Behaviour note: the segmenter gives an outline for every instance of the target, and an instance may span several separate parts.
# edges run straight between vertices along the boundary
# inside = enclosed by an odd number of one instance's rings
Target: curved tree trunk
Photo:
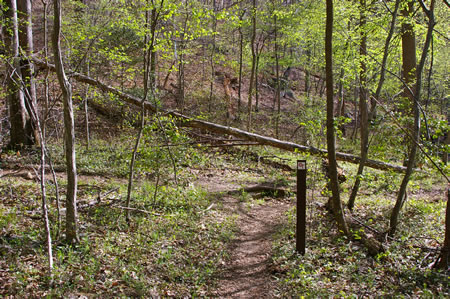
[[[348,202],[348,207],[351,211],[353,208],[357,193],[358,192],[365,163],[368,157],[369,130],[368,113],[368,108],[367,104],[368,100],[367,77],[367,66],[366,62],[367,56],[367,42],[366,25],[367,21],[366,14],[366,0],[360,0],[360,26],[361,30],[360,53],[360,85],[359,96],[360,124],[361,144],[360,148],[361,154],[361,160],[358,169],[355,182]]]
[[[326,0],[326,9],[327,13],[326,22],[325,52],[326,58],[326,84],[327,106],[327,142],[329,170],[330,183],[332,192],[332,208],[339,230],[343,232],[345,235],[349,235],[349,231],[347,225],[344,215],[340,198],[338,178],[336,158],[335,138],[334,121],[334,106],[333,83],[332,52],[333,13],[333,0]]]
[[[76,203],[77,199],[77,173],[76,168],[75,145],[74,112],[73,114],[72,99],[72,94],[71,85],[66,76],[62,60],[60,43],[61,29],[61,0],[54,0],[54,20],[53,43],[53,48],[55,59],[55,64],[58,81],[62,91],[64,111],[64,123],[65,133],[64,137],[65,143],[65,153],[67,172],[67,184],[66,207],[66,239],[69,244],[75,244],[79,242],[77,219],[77,207]]]
[[[408,158],[407,169],[399,190],[396,203],[391,214],[388,234],[392,237],[395,233],[397,228],[399,215],[407,196],[406,195],[406,189],[414,167],[418,144],[420,136],[420,117],[419,102],[421,94],[422,80],[422,74],[432,37],[433,29],[435,24],[434,17],[434,12],[435,0],[431,0],[430,9],[426,11],[429,19],[427,34],[419,65],[418,65],[416,73],[417,80],[416,81],[415,94],[409,93],[409,98],[411,98],[413,102],[414,116],[414,124],[411,135],[413,139],[411,145],[411,149]],[[405,82],[412,82],[405,79],[413,80],[410,73],[406,72],[404,74]],[[414,37],[414,32],[406,31],[407,38]],[[408,44],[410,42],[414,42],[414,50],[415,48],[415,39],[408,40],[407,46],[413,46]],[[408,7],[411,14],[414,10],[412,4]],[[407,61],[412,61],[412,57],[408,57]],[[412,49],[405,49],[409,51]],[[415,50],[414,52],[414,58],[415,56]]]
[[[144,104],[148,97],[150,76],[150,64],[151,54],[153,47],[154,37],[149,36],[150,32],[144,35],[144,46],[143,61],[144,75],[143,80],[144,86],[144,96],[142,100],[141,106],[140,121],[140,125],[138,133],[133,150],[130,163],[129,172],[127,191],[126,206],[126,219],[127,223],[130,223],[130,210],[129,210],[131,201],[132,189],[134,177],[134,170],[137,154],[139,148],[145,125],[145,109]],[[145,16],[146,23],[145,24],[146,31],[148,31],[150,24],[150,18],[149,11],[146,11]],[[152,10],[152,15],[155,15],[155,10]],[[147,46],[150,42],[149,48],[147,50]],[[150,34],[154,34],[153,30]]]

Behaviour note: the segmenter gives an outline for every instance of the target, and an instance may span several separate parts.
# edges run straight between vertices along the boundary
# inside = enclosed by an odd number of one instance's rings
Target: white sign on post
[[[305,170],[306,168],[306,162],[302,161],[298,161],[297,165],[297,169],[301,170]]]

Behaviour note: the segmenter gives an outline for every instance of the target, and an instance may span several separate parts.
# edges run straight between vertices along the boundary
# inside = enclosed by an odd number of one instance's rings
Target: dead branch
[[[115,205],[111,206],[120,209],[132,211],[141,213],[149,215],[158,216],[162,216],[162,214],[157,213],[140,209],[128,207],[121,206]]]
[[[375,236],[369,233],[367,233],[362,229],[360,224],[353,221],[355,219],[347,217],[347,223],[351,229],[354,233],[353,237],[355,241],[359,241],[360,242],[367,248],[369,255],[374,256],[376,256],[381,253],[385,251],[385,250],[382,243],[381,242],[377,240]]]

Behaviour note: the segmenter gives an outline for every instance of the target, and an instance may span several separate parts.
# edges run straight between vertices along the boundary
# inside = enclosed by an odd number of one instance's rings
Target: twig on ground
[[[113,207],[126,210],[142,213],[155,216],[163,216],[162,214],[145,210],[135,208],[120,206],[116,205],[112,205],[112,207]]]
[[[97,199],[99,203],[101,199],[103,197],[105,197],[110,194],[119,190],[119,187],[115,187],[117,188],[114,188],[102,194],[103,193],[99,193],[98,196],[98,198]]]

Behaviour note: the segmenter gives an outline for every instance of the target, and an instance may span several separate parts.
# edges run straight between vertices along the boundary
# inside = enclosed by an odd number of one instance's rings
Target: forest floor
[[[163,172],[157,176],[158,167],[140,165],[136,179],[131,226],[126,223],[123,210],[127,183],[126,176],[130,143],[119,139],[92,142],[90,151],[81,146],[77,150],[79,166],[79,209],[81,242],[75,249],[64,244],[63,235],[54,237],[55,274],[51,286],[46,272],[45,241],[42,234],[39,182],[33,169],[38,169],[37,154],[2,153],[0,180],[0,285],[0,295],[22,297],[60,296],[113,297],[121,296],[142,297],[190,297],[281,298],[303,296],[431,296],[448,295],[448,275],[428,269],[438,252],[443,233],[445,198],[442,193],[444,184],[441,178],[418,173],[410,184],[410,196],[404,210],[398,238],[385,242],[386,252],[376,257],[371,257],[360,243],[344,239],[336,230],[332,216],[323,208],[328,197],[320,193],[326,184],[320,166],[321,160],[309,157],[307,220],[307,252],[303,257],[295,254],[295,197],[293,193],[275,194],[266,191],[252,192],[247,188],[271,183],[290,191],[295,188],[294,173],[265,164],[254,157],[269,157],[292,166],[299,157],[264,147],[236,150],[196,146],[172,151],[177,160],[177,185],[173,181],[172,167],[166,154],[161,160]],[[374,230],[383,232],[401,175],[367,169],[365,181],[352,216]],[[51,175],[47,172],[49,202],[53,233],[56,228],[55,190]],[[55,168],[59,170],[64,160],[62,147],[53,146]],[[63,208],[66,182],[64,172],[57,172]],[[343,197],[347,196],[352,181],[343,184]],[[343,163],[342,167],[351,174],[356,166]]]
[[[2,231],[0,238],[0,254],[5,257],[6,264],[2,263],[0,279],[2,286],[0,294],[24,296],[65,295],[83,295],[88,297],[96,293],[102,293],[114,296],[121,294],[177,296],[198,295],[244,298],[270,298],[276,289],[271,271],[273,234],[278,230],[291,201],[254,192],[254,197],[242,189],[271,179],[266,167],[258,167],[258,163],[249,161],[237,164],[227,160],[231,158],[214,152],[208,160],[207,165],[193,165],[181,171],[189,174],[189,184],[193,190],[204,190],[202,194],[195,196],[192,206],[198,205],[198,199],[205,198],[207,202],[200,202],[199,211],[192,214],[198,223],[187,222],[182,224],[175,218],[176,223],[195,234],[183,237],[176,227],[172,230],[162,229],[169,239],[162,237],[158,243],[163,244],[163,248],[176,248],[200,240],[199,248],[189,244],[189,255],[196,253],[201,261],[194,267],[207,273],[209,265],[202,267],[202,263],[215,263],[211,278],[206,278],[207,285],[195,282],[191,286],[185,282],[181,286],[176,283],[180,274],[171,273],[174,269],[166,271],[156,267],[155,280],[169,281],[157,287],[155,283],[149,293],[135,290],[136,286],[120,276],[113,261],[104,257],[117,254],[108,251],[107,245],[94,241],[93,237],[103,239],[102,243],[111,243],[125,251],[130,238],[135,238],[142,220],[150,217],[135,215],[136,224],[127,229],[122,222],[123,215],[117,207],[125,205],[122,201],[126,180],[110,171],[99,170],[80,161],[79,192],[80,221],[83,246],[90,247],[83,254],[99,261],[96,270],[85,270],[93,266],[84,265],[86,257],[66,265],[64,261],[68,259],[66,250],[58,237],[54,236],[56,244],[55,251],[57,272],[72,269],[66,283],[60,280],[53,287],[59,286],[59,290],[46,291],[45,249],[40,229],[40,220],[39,191],[38,166],[33,155],[3,154],[0,184],[0,211]],[[46,176],[50,202],[50,217],[55,222],[54,191],[51,172],[47,171]],[[146,263],[141,258],[161,255],[160,245],[150,254],[141,256],[129,264],[141,265]],[[179,270],[189,263],[189,257],[182,261],[166,256],[163,262],[178,264]],[[64,198],[65,174],[57,170],[56,175]],[[146,187],[142,177],[137,179],[138,194]],[[106,234],[109,229],[119,234],[110,241]],[[144,208],[149,211],[158,209],[158,205],[148,206]],[[218,226],[216,231],[210,232],[209,225]],[[90,282],[86,272],[95,272]],[[171,217],[170,214],[161,213],[158,218]],[[140,276],[139,271],[133,270],[134,275]],[[111,289],[105,292],[108,281]],[[30,250],[23,250],[23,246],[30,246]],[[206,229],[208,238],[202,235]],[[148,200],[146,196],[143,200],[145,205]],[[229,233],[236,236],[228,238]],[[120,243],[114,238],[121,238]],[[125,232],[131,236],[124,237]],[[175,242],[169,240],[176,237]],[[108,191],[114,191],[106,196]],[[159,264],[159,259],[153,263]],[[40,269],[35,272],[30,269]]]
[[[231,182],[232,178],[223,172],[219,173],[201,175],[194,184],[204,189],[211,195],[217,198],[210,208],[214,209],[218,204],[230,216],[237,215],[236,225],[237,229],[237,234],[231,243],[226,246],[229,256],[222,266],[217,282],[218,289],[212,291],[211,295],[223,298],[275,298],[276,283],[273,277],[272,250],[272,244],[274,240],[274,234],[279,231],[281,224],[286,221],[285,214],[291,204],[290,200],[266,197],[259,201],[244,199],[241,186],[249,182]],[[3,169],[0,175],[1,178],[14,178],[27,181],[36,181],[36,173],[29,168]],[[92,176],[80,175],[78,179],[86,184],[100,183],[106,179],[101,176]],[[63,179],[65,174],[61,172],[55,172],[58,178]],[[52,175],[47,173],[46,180],[52,180]],[[115,177],[115,183],[125,182]],[[255,184],[250,182],[250,186]]]

